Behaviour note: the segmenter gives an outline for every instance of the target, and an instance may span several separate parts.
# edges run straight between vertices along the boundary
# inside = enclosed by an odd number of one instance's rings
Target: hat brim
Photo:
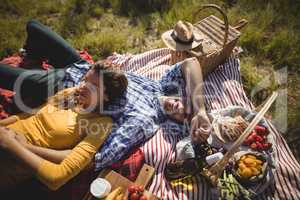
[[[166,46],[175,51],[185,51],[193,49],[197,47],[202,43],[204,39],[203,35],[195,31],[193,32],[194,36],[194,40],[192,43],[188,44],[179,43],[175,41],[171,35],[172,35],[173,29],[171,30],[169,30],[163,33],[161,37]]]

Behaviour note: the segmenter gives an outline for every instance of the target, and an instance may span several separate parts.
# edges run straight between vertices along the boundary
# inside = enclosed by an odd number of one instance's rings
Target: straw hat
[[[166,32],[161,35],[162,39],[166,46],[173,50],[178,51],[183,51],[190,50],[199,46],[202,42],[204,38],[202,33],[194,27],[191,23],[179,20],[176,24],[174,28],[174,29],[166,31]]]

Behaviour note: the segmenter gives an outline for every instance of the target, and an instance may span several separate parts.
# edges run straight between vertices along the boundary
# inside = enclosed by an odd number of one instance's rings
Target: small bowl
[[[234,156],[234,163],[233,174],[242,185],[247,186],[251,186],[258,183],[258,182],[263,180],[266,176],[267,172],[269,169],[267,160],[265,156],[265,155],[262,154],[258,152],[253,152],[243,151],[239,151],[241,152],[237,152]],[[238,167],[238,163],[241,157],[245,155],[252,155],[263,162],[261,172],[259,175],[256,175],[252,176],[249,178],[242,177],[237,171]]]
[[[91,183],[90,187],[90,191],[93,196],[100,199],[106,196],[110,193],[111,189],[111,184],[105,179],[101,178],[97,178]]]

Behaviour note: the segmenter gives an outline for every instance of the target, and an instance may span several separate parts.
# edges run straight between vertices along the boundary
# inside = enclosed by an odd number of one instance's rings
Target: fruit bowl
[[[234,161],[233,174],[242,185],[249,186],[253,185],[263,180],[266,176],[267,172],[269,169],[267,159],[264,154],[257,152],[243,151],[239,151],[241,152],[237,152],[234,156]]]

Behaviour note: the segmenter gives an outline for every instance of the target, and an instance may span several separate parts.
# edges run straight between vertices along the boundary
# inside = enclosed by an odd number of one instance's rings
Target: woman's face
[[[105,88],[101,79],[98,73],[97,73],[92,69],[87,72],[87,73],[84,77],[77,91],[78,99],[77,97],[79,104],[81,104],[82,105],[84,109],[91,109],[93,110],[102,103],[108,99],[105,93]]]
[[[175,97],[160,97],[160,101],[164,109],[164,110],[170,118],[176,121],[183,122],[185,118],[185,111],[183,102],[181,98]]]

